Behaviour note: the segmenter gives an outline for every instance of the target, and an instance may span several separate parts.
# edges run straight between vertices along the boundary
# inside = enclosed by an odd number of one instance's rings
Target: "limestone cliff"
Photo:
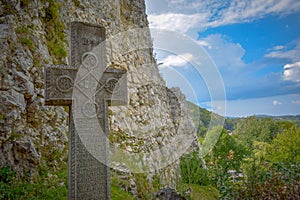
[[[0,105],[0,167],[10,166],[21,176],[25,174],[32,176],[38,175],[38,166],[46,162],[55,167],[57,162],[66,160],[67,144],[67,126],[68,116],[66,107],[50,107],[44,106],[44,65],[54,63],[67,63],[69,22],[78,21],[101,25],[106,28],[107,38],[113,38],[121,34],[122,41],[113,40],[107,46],[107,64],[128,68],[128,83],[129,105],[110,108],[110,121],[111,140],[114,145],[129,153],[150,152],[168,145],[180,134],[196,136],[193,124],[187,113],[185,98],[179,89],[169,89],[159,74],[156,62],[153,54],[151,37],[149,30],[145,29],[140,37],[132,37],[130,30],[139,29],[148,27],[147,17],[145,13],[145,4],[143,0],[107,0],[103,1],[95,0],[80,1],[76,0],[59,1],[49,0],[1,0],[0,5]],[[174,186],[178,173],[178,161],[163,169],[156,169],[164,185]],[[169,159],[179,158],[175,149]],[[127,168],[119,163],[114,163],[117,168],[122,169]],[[147,48],[137,48],[136,44],[147,44]],[[149,178],[151,183],[151,174]]]

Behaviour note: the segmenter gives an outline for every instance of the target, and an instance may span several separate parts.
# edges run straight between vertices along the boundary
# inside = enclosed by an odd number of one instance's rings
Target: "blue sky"
[[[244,116],[264,114],[271,115],[291,115],[300,114],[300,0],[234,0],[230,1],[224,0],[212,0],[208,1],[198,0],[146,0],[148,18],[154,42],[154,48],[159,65],[159,69],[167,83],[171,87],[180,87],[185,94],[187,99],[219,114],[229,116]],[[166,30],[163,35],[157,35],[153,29]]]

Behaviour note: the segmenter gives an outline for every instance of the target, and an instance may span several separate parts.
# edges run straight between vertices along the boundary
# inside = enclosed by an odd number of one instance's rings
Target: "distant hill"
[[[262,118],[270,118],[274,120],[281,121],[289,121],[299,126],[300,126],[300,115],[294,115],[278,116],[274,116],[262,115],[258,115],[255,117]]]
[[[209,126],[210,116],[213,113],[209,111],[203,108],[202,108],[195,104],[191,102],[187,101],[188,110],[189,114],[193,121],[197,130],[202,129],[203,129],[203,131],[207,130]],[[202,130],[199,131],[202,132]]]
[[[212,126],[216,126],[216,125],[220,124],[220,122],[224,120],[224,117],[200,107],[197,105],[191,102],[187,101],[189,115],[190,115],[194,123],[197,130],[198,135],[204,136],[207,131],[212,120]],[[224,128],[228,129],[229,130],[233,129],[234,125],[231,121],[233,121],[230,119],[225,119]]]
[[[212,116],[213,121],[219,122],[219,120],[225,119],[221,116],[217,114],[200,107],[197,105],[191,102],[187,101],[189,115],[190,115],[194,123],[197,130],[198,135],[204,136],[209,127],[210,122]],[[289,121],[299,126],[300,126],[300,115],[275,116],[261,115],[257,115],[254,117],[261,118],[270,118],[274,120],[283,121]],[[242,119],[241,118],[227,117],[226,116],[224,124],[224,128],[232,131],[238,119]]]

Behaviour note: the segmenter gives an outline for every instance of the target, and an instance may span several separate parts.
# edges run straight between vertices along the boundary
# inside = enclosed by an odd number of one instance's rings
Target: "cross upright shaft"
[[[89,53],[105,39],[105,31],[103,27],[77,22],[71,22],[71,56],[70,62],[72,66],[54,65],[46,67],[46,75],[45,104],[54,106],[63,105],[69,106],[69,179],[69,192],[68,199],[110,199],[109,157],[107,140],[108,132],[108,117],[107,106],[113,103],[120,105],[127,103],[127,86],[126,71],[116,69],[103,69],[104,72],[101,78],[96,77],[91,75],[92,70],[83,76],[78,73],[79,68],[83,65],[84,59],[93,63],[93,54]],[[83,142],[83,136],[75,129],[74,118],[71,107],[73,99],[72,94],[74,86],[80,88],[83,94],[91,88],[89,84],[90,81],[97,81],[96,98],[95,102],[85,101],[80,108],[87,118],[96,107],[96,113],[98,121],[105,134],[98,136],[103,138],[98,139],[99,143],[96,144],[92,142],[89,143]],[[89,133],[94,126],[86,123],[86,120],[76,119],[76,126],[83,130],[85,138],[91,137]],[[95,58],[103,68],[106,66],[105,61],[105,44],[100,49],[100,58]],[[89,152],[89,148],[99,153],[104,158],[99,161]],[[91,56],[91,59],[87,59],[86,56]],[[87,141],[93,141],[92,137]]]

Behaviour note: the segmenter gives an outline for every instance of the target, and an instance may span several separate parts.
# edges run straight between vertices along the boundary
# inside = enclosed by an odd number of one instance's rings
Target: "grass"
[[[15,199],[29,199],[36,200],[40,199],[47,200],[58,199],[63,200],[68,198],[67,174],[67,164],[66,164],[54,172],[54,171],[50,169],[44,169],[43,171],[48,173],[40,173],[42,174],[35,182],[31,182],[25,179],[21,180],[17,180],[16,175],[9,167],[5,167],[0,170],[0,199],[8,199],[6,200]],[[217,200],[219,197],[219,193],[217,189],[213,187],[209,186],[201,186],[194,184],[186,184],[180,183],[177,189],[181,194],[185,194],[185,197],[190,200]],[[111,200],[134,200],[135,198],[133,195],[125,191],[120,187],[118,183],[120,180],[116,177],[112,177],[111,182]],[[151,199],[151,196],[153,188],[149,186],[144,176],[137,176],[137,184],[139,189],[138,194],[143,199]],[[184,193],[190,189],[190,194],[186,194]],[[53,175],[47,175],[50,173]]]
[[[67,194],[68,190],[67,185],[67,177],[66,166],[55,172],[48,170],[54,174],[50,176],[46,175],[41,176],[35,181],[30,181],[26,178],[21,180],[17,179],[16,174],[12,171],[11,171],[9,167],[3,167],[0,171],[0,199],[8,199],[6,200],[15,199],[30,199],[34,200],[43,199],[67,199]]]
[[[21,37],[20,40],[21,43],[27,46],[28,46],[31,51],[34,51],[36,48],[31,38],[25,37]]]
[[[21,26],[16,28],[15,30],[19,37],[20,43],[22,43],[24,45],[28,46],[28,47],[32,52],[36,50],[36,47],[33,38],[31,34],[31,32],[34,28],[34,25],[23,25]]]
[[[33,181],[29,181],[26,177],[20,180],[17,178],[16,173],[12,171],[9,167],[4,167],[0,169],[0,200],[10,200],[17,199],[24,200],[22,199],[39,200],[41,199],[46,200],[58,199],[61,200],[67,200],[68,196],[68,190],[67,175],[68,177],[67,164],[63,163],[57,171],[52,170],[47,167],[40,167],[40,171],[41,176],[37,180]],[[131,200],[135,199],[131,194],[124,191],[116,184],[116,181],[112,181],[111,186],[111,200]]]
[[[134,200],[135,198],[130,194],[125,191],[124,191],[120,188],[117,186],[112,185],[111,188],[111,199],[114,200]]]
[[[177,185],[178,191],[178,192],[184,195],[187,199],[194,200],[215,200],[219,199],[220,193],[219,195],[219,191],[215,188],[211,186],[202,186],[194,184],[182,184],[184,183]],[[190,192],[189,194],[185,193],[189,190],[190,190]]]

